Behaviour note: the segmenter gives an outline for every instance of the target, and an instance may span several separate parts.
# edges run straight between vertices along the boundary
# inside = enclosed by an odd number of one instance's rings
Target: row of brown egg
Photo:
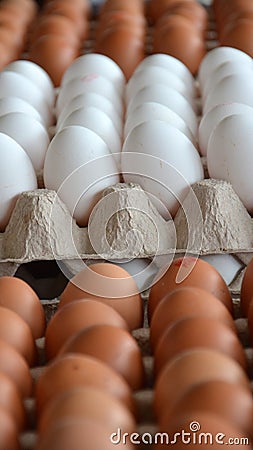
[[[38,439],[36,450],[73,447],[73,435],[76,448],[102,448],[114,449],[113,436],[119,428],[129,435],[135,432],[138,419],[132,393],[144,386],[144,367],[140,347],[130,331],[143,326],[143,303],[134,279],[122,268],[110,263],[99,263],[88,266],[70,280],[60,297],[58,308],[47,325],[45,336],[45,350],[47,363],[37,381],[35,389]],[[95,432],[92,444],[87,429],[90,425]],[[129,440],[125,446],[121,448],[133,448]]]
[[[152,38],[152,53],[167,53],[179,59],[188,67],[192,74],[196,75],[200,63],[206,52],[206,33],[208,22],[208,15],[205,8],[195,0],[186,0],[182,1],[176,0],[170,0],[157,2],[151,0],[149,3],[150,16],[153,21],[153,26],[151,34]]]
[[[32,28],[27,51],[27,58],[43,67],[50,76],[55,86],[59,85],[63,74],[66,69],[76,57],[80,55],[89,32],[89,25],[90,5],[90,1],[75,0],[70,2],[67,0],[52,0],[46,2]]]
[[[244,0],[233,0],[229,2],[226,2],[222,0],[215,0],[213,3],[214,15],[216,22],[217,34],[220,45],[227,46],[231,46],[239,49],[247,53],[251,56],[253,56],[253,48],[252,44],[253,32],[253,7],[252,3]]]
[[[1,50],[0,63],[0,70],[7,64],[16,59],[20,58],[26,47],[27,42],[27,38],[31,24],[35,20],[37,12],[37,4],[32,0],[5,0],[1,1],[0,10],[0,22],[1,26],[0,31],[0,46]]]
[[[0,445],[1,449],[10,450],[15,450],[20,448],[19,437],[19,433],[23,432],[27,424],[27,419],[24,404],[25,400],[33,396],[33,380],[29,368],[37,364],[37,356],[36,339],[44,335],[45,327],[45,316],[43,308],[37,295],[33,289],[25,282],[20,279],[12,277],[5,276],[0,278],[0,319],[1,323],[0,328],[0,402],[1,418]]]
[[[210,432],[214,438],[220,431],[226,435],[226,439],[237,437],[243,443],[249,443],[252,438],[252,428],[253,406],[248,364],[233,318],[233,306],[231,297],[225,282],[217,271],[205,261],[193,258],[175,259],[166,272],[151,289],[149,300],[150,336],[154,357],[154,410],[159,432],[165,433],[168,439],[179,449],[183,442],[182,430],[188,431],[189,444],[198,448],[201,444],[198,440],[199,433]],[[218,442],[213,442],[215,449]]]
[[[144,1],[136,0],[129,2],[122,0],[107,0],[101,7],[97,19],[94,43],[93,50],[98,53],[108,56],[116,62],[122,70],[127,80],[130,77],[136,67],[145,56],[146,44],[146,21],[144,13]]]

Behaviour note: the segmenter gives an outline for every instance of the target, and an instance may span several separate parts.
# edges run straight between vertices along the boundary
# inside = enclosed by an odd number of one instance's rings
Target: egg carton
[[[145,432],[153,437],[158,430],[153,408],[154,388],[154,374],[153,370],[154,360],[150,344],[150,331],[147,319],[147,310],[148,294],[147,292],[142,295],[144,306],[144,312],[143,327],[132,331],[132,335],[136,340],[141,351],[145,373],[145,382],[142,388],[133,392],[133,396],[137,412],[137,426],[136,431],[141,437]],[[249,370],[249,376],[251,383],[253,393],[253,350],[250,341],[247,319],[241,317],[240,307],[238,298],[233,298],[234,314],[234,320],[240,340],[244,348]],[[35,399],[32,397],[24,399],[24,403],[27,416],[27,426],[20,436],[21,450],[34,450],[38,437],[36,429],[36,406]],[[38,379],[46,363],[45,354],[45,337],[36,340],[38,355],[38,365],[32,368],[31,372],[34,382]],[[56,310],[58,305],[58,298],[51,300],[42,300],[48,322]],[[152,444],[143,443],[138,446],[141,450],[152,448]]]
[[[180,207],[174,219],[165,220],[156,209],[147,193],[137,184],[119,183],[108,188],[103,193],[101,199],[93,210],[87,227],[79,227],[64,204],[53,190],[39,189],[22,193],[17,201],[9,222],[4,233],[0,233],[0,275],[14,275],[20,266],[35,261],[57,261],[71,276],[81,269],[83,262],[89,263],[95,260],[103,260],[119,262],[129,261],[134,259],[151,261],[156,269],[163,267],[172,256],[193,255],[202,257],[221,256],[230,256],[237,260],[240,268],[229,284],[233,294],[239,294],[241,278],[245,267],[253,256],[253,220],[228,182],[210,179],[206,179],[194,184]]]

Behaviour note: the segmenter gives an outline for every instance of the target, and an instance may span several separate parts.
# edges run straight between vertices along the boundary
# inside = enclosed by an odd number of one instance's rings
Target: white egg
[[[217,105],[207,112],[201,119],[199,126],[198,138],[199,148],[201,155],[205,156],[207,155],[207,151],[209,139],[212,132],[218,124],[222,119],[229,116],[233,114],[239,113],[252,114],[253,112],[253,108],[250,106],[242,103],[238,103],[226,103]]]
[[[64,107],[76,96],[83,93],[88,92],[94,92],[99,94],[109,99],[113,104],[120,117],[122,117],[123,111],[123,103],[121,98],[112,82],[106,78],[100,75],[96,74],[89,74],[80,78],[73,79],[69,81],[61,87],[57,98],[56,105],[56,113],[58,117]]]
[[[204,114],[218,104],[232,102],[243,103],[253,107],[253,87],[251,79],[243,73],[226,76],[222,79],[218,83],[209,93],[203,105],[203,112]]]
[[[187,67],[183,62],[176,58],[171,55],[166,54],[162,53],[158,53],[149,55],[142,60],[136,68],[134,73],[147,67],[151,66],[155,66],[162,67],[172,72],[180,77],[186,84],[190,95],[195,96],[196,92],[195,80],[191,73]]]
[[[234,114],[221,120],[212,133],[209,140],[207,152],[207,164],[210,177],[224,180],[230,182],[235,191],[249,212],[253,214],[253,180],[252,176],[253,156],[252,147],[253,149],[253,114],[247,114]]]
[[[121,161],[122,174],[125,182],[132,182],[140,184],[143,189],[151,195],[152,201],[156,206],[158,210],[166,219],[175,214],[179,206],[189,191],[190,185],[204,178],[203,169],[200,157],[196,149],[191,142],[183,133],[173,126],[168,123],[157,120],[150,120],[135,127],[128,135],[123,145]],[[170,212],[165,215],[165,211]]]
[[[127,105],[131,99],[134,98],[138,91],[144,87],[153,85],[158,83],[163,84],[176,90],[184,96],[191,104],[194,109],[196,108],[195,102],[192,96],[183,80],[177,75],[165,68],[157,66],[149,66],[135,72],[131,77],[128,82],[126,86],[126,99]]]
[[[232,282],[238,273],[240,271],[243,269],[244,265],[238,261],[238,259],[232,255],[228,254],[218,254],[214,255],[210,255],[200,256],[200,259],[202,259],[212,265],[220,274],[228,286],[231,282]]]
[[[223,46],[219,46],[207,52],[201,62],[198,73],[198,79],[201,89],[204,85],[206,79],[208,79],[218,66],[226,61],[236,60],[238,64],[246,62],[252,60],[250,56],[244,52],[238,49],[231,47]]]
[[[211,74],[205,82],[202,91],[202,102],[205,101],[206,97],[213,87],[217,85],[220,80],[227,76],[234,74],[246,73],[247,77],[252,77],[253,65],[252,60],[248,60],[242,64],[238,64],[238,61],[234,60],[229,60],[231,61],[226,61],[218,66]]]
[[[92,106],[98,108],[110,117],[113,122],[115,127],[117,130],[119,135],[122,136],[123,120],[116,111],[111,101],[107,98],[101,95],[94,92],[86,92],[86,93],[78,95],[71,100],[63,109],[60,114],[57,120],[56,129],[57,130],[61,128],[61,124],[68,115],[77,109],[88,106]]]
[[[32,190],[37,188],[37,178],[30,159],[26,153],[18,143],[8,136],[6,134],[0,133],[0,230],[3,232],[8,223],[17,199],[21,193],[28,190]]]
[[[54,85],[50,77],[46,71],[42,67],[35,63],[31,61],[27,60],[17,60],[10,63],[4,67],[4,71],[11,71],[19,73],[23,75],[31,81],[42,91],[44,96],[50,107],[53,107],[55,100],[55,90]]]
[[[121,152],[121,140],[117,132],[111,119],[102,111],[95,107],[92,106],[84,107],[78,109],[69,114],[65,119],[62,124],[61,129],[67,126],[76,125],[83,126],[90,129],[100,136],[104,140],[108,147],[111,153],[117,154]]]
[[[116,87],[121,95],[123,91],[125,86],[125,77],[121,69],[115,61],[108,57],[108,56],[96,53],[89,53],[77,57],[74,61],[67,69],[64,74],[61,83],[61,87],[67,83],[71,80],[93,73],[101,75],[110,80]]]
[[[191,131],[194,137],[197,135],[198,123],[197,117],[189,102],[183,97],[180,93],[173,89],[161,84],[157,84],[152,86],[142,88],[130,102],[128,106],[126,115],[127,117],[132,114],[133,111],[136,107],[145,102],[155,102],[160,103],[166,106],[171,109],[179,115],[185,122]]]
[[[49,145],[45,160],[44,171],[44,182],[46,188],[56,190],[58,194],[80,226],[86,226],[91,212],[97,201],[100,199],[102,191],[106,188],[120,181],[119,175],[116,163],[105,142],[94,132],[87,128],[79,126],[70,126],[64,128],[58,133],[54,137]]]
[[[155,119],[164,121],[169,123],[177,128],[185,134],[191,141],[196,146],[196,142],[189,128],[186,124],[184,120],[175,112],[171,109],[164,105],[160,103],[152,102],[144,102],[135,108],[132,112],[127,118],[125,122],[124,131],[124,137],[126,138],[129,133],[136,126],[148,120]]]
[[[43,168],[46,152],[50,141],[48,134],[43,124],[27,114],[20,112],[12,112],[14,113],[9,113],[0,117],[0,132],[6,134],[12,138],[23,148],[30,158],[36,173],[39,173]]]
[[[17,112],[21,112],[26,114],[43,123],[43,120],[41,116],[37,110],[29,103],[21,98],[9,96],[7,97],[0,98],[0,116],[8,113]]]
[[[39,113],[41,115],[46,126],[52,125],[54,120],[53,117],[53,113],[45,100],[43,93],[36,85],[22,74],[10,71],[2,71],[0,74],[0,98],[11,96],[15,96],[24,100],[31,104]]]

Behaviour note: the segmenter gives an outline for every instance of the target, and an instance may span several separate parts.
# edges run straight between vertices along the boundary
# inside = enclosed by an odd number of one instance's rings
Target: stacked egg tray
[[[38,293],[48,322],[57,309],[60,295],[68,281],[55,261],[55,255],[59,261],[75,259],[75,255],[67,254],[60,248],[58,255],[50,247],[52,241],[47,241],[47,224],[43,225],[43,207],[37,207],[49,198],[51,194],[44,191],[38,191],[22,196],[18,206],[10,221],[11,225],[6,232],[0,235],[0,248],[1,252],[0,275],[9,275],[21,278],[28,282]],[[147,306],[149,291],[147,290],[142,293],[144,307],[143,328],[137,329],[132,332],[141,350],[145,371],[145,384],[142,389],[133,393],[138,413],[137,431],[140,435],[146,432],[153,434],[157,429],[153,408],[152,409],[154,380],[153,367],[153,357],[149,340],[149,326],[147,316]],[[242,317],[240,309],[240,289],[242,277],[246,266],[252,257],[253,253],[253,238],[252,245],[242,245],[239,238],[239,245],[235,248],[228,248],[226,244],[203,249],[199,254],[208,255],[224,255],[233,256],[240,267],[232,280],[230,280],[229,287],[233,299],[235,323],[241,341],[244,347],[248,363],[250,379],[253,379],[253,350],[250,343],[247,319]],[[27,427],[20,436],[21,450],[34,450],[37,440],[35,402],[34,398],[27,398],[24,403],[27,414]],[[35,383],[46,363],[44,346],[45,342],[44,337],[36,341],[38,352],[38,365],[30,369]],[[85,236],[86,245],[80,249],[78,257],[88,261],[110,259],[114,255],[98,255],[93,252]],[[215,25],[212,19],[210,9],[210,26],[207,35],[207,43],[209,50],[216,46],[215,36]],[[26,220],[27,208],[30,202],[31,212],[37,209],[38,215],[31,214],[31,223],[27,225]],[[91,29],[91,40],[86,42],[84,49],[88,52],[92,50],[92,26]],[[24,234],[20,233],[20,213],[25,221]],[[160,252],[161,259],[175,252],[168,248],[165,252]],[[151,261],[153,257],[152,253],[144,253],[138,257],[146,258]],[[176,254],[184,253],[183,248],[176,249]],[[151,448],[146,443],[138,448]],[[41,249],[39,246],[41,239],[45,240]],[[42,219],[37,233],[38,219]],[[60,236],[61,230],[60,225],[56,235]],[[38,239],[37,245],[31,242]],[[194,248],[191,254],[195,253]]]

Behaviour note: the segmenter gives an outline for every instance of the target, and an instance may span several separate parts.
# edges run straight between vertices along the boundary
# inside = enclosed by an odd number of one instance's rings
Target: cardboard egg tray
[[[145,193],[136,185],[112,187],[118,204],[122,206],[122,188],[128,190],[135,194],[134,199],[129,195],[124,206],[130,215],[136,201],[145,206],[146,212],[155,226],[155,232],[152,226],[144,228],[141,209],[133,219],[139,230],[146,233],[142,245],[137,248],[130,243],[126,248],[118,248],[119,242],[125,242],[129,227],[124,221],[124,209],[112,226],[111,248],[107,248],[102,240],[97,242],[95,248],[90,239],[90,229],[78,227],[63,202],[58,198],[55,192],[43,188],[43,182],[40,189],[23,193],[18,200],[8,225],[4,233],[0,233],[0,276],[7,275],[20,277],[29,283],[37,292],[43,305],[47,320],[53,315],[57,308],[59,297],[69,279],[60,269],[60,262],[70,268],[70,273],[76,262],[84,261],[89,263],[100,260],[116,260],[120,254],[120,260],[138,259],[155,260],[158,267],[163,265],[164,261],[172,255],[190,254],[199,256],[210,255],[230,255],[238,261],[240,268],[228,286],[233,297],[235,321],[241,341],[245,349],[250,372],[250,378],[253,379],[253,350],[250,344],[247,320],[241,317],[239,296],[242,277],[247,264],[253,256],[253,221],[235,194],[226,183],[207,179],[193,186],[193,192],[197,199],[203,219],[202,240],[199,242],[199,224],[192,219],[191,228],[194,232],[189,242],[183,209],[180,209],[174,221],[166,222],[148,200]],[[142,295],[145,308],[142,328],[133,331],[142,353],[146,376],[146,382],[142,389],[134,393],[139,419],[136,431],[141,434],[145,432],[153,434],[157,429],[152,406],[154,381],[153,374],[153,358],[149,343],[149,329],[147,319],[147,307],[148,291],[144,291]],[[21,450],[33,450],[37,441],[35,403],[34,397],[25,400],[28,422],[26,430],[20,435]],[[39,355],[38,366],[31,369],[34,380],[38,378],[45,363],[44,338],[36,340]],[[210,27],[207,37],[208,48],[215,48],[215,26],[210,18]],[[191,195],[185,199],[184,207],[187,212],[191,210]],[[87,52],[93,47],[88,41],[85,45]],[[150,448],[148,444],[139,445],[139,449]],[[121,234],[117,235],[120,227],[116,224],[120,224]],[[230,201],[226,201],[227,191]],[[107,208],[106,200],[102,207]],[[177,239],[175,245],[175,229]]]

